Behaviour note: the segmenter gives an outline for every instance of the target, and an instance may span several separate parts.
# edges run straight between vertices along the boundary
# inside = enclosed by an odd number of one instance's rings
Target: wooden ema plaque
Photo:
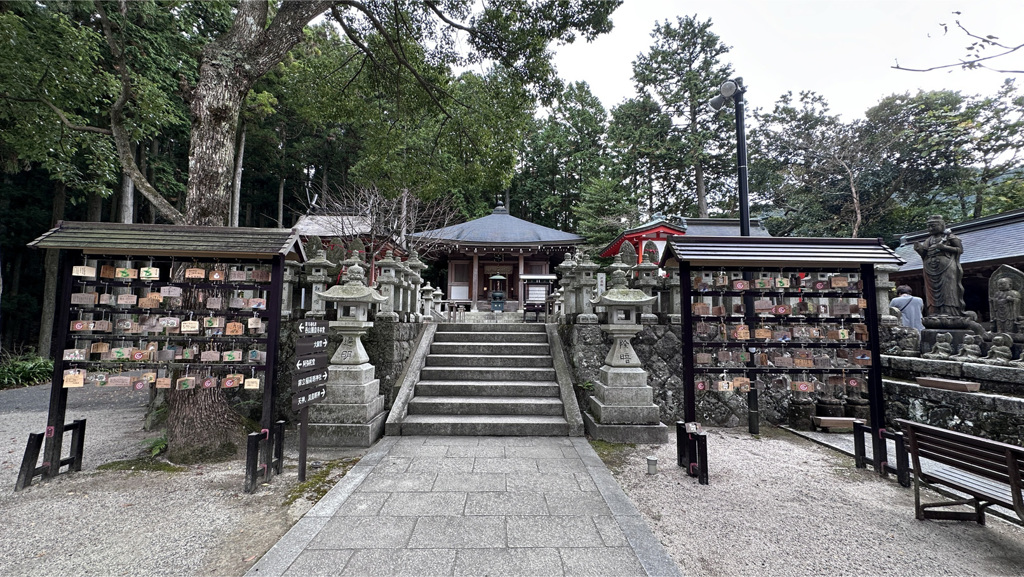
[[[773,335],[772,330],[768,328],[759,328],[755,330],[754,335],[755,339],[760,339],[758,340],[767,339],[771,339]]]
[[[809,393],[814,392],[815,388],[814,383],[807,381],[791,381],[790,386],[791,390],[800,392]]]
[[[221,382],[221,388],[237,388],[243,383],[245,379],[243,374],[228,374]]]
[[[160,269],[156,267],[143,267],[139,269],[139,278],[143,280],[159,280],[160,276]]]
[[[734,280],[732,284],[733,290],[748,290],[750,287],[750,282],[745,280]]]
[[[832,276],[829,280],[831,288],[845,288],[849,286],[849,281],[848,277],[842,276]]]
[[[139,275],[139,270],[134,268],[122,268],[120,267],[115,269],[115,278],[125,280],[137,279]]]
[[[244,389],[249,390],[259,389],[261,387],[261,383],[259,378],[248,378],[244,380],[243,387]]]
[[[156,379],[155,388],[160,389],[170,389],[172,385],[172,379],[167,377],[161,377]]]
[[[188,377],[182,377],[178,379],[177,378],[176,387],[179,390],[185,390],[194,389],[196,386],[196,377],[190,376]]]
[[[97,272],[95,267],[87,266],[74,266],[72,269],[72,276],[78,277],[91,278],[95,278]]]
[[[100,269],[100,278],[115,278],[116,274],[116,268],[112,266],[108,265],[103,265]]]
[[[244,352],[241,350],[230,350],[222,352],[221,360],[224,362],[241,362],[244,357]]]
[[[160,288],[160,295],[165,298],[170,297],[174,298],[182,296],[182,291],[181,287],[173,286],[165,286]]]
[[[239,282],[247,280],[247,276],[246,271],[242,270],[232,270],[228,272],[228,280],[232,282]]]
[[[227,276],[226,271],[219,269],[214,269],[209,272],[209,281],[222,281],[226,280]]]
[[[71,369],[63,371],[62,386],[64,388],[76,388],[83,387],[86,374],[85,370],[81,369]]]
[[[230,336],[236,336],[243,335],[245,330],[245,326],[241,323],[237,322],[231,322],[226,324],[225,331],[225,335]]]
[[[711,311],[710,312],[710,307],[707,303],[701,302],[696,302],[691,304],[691,310],[693,315],[702,316],[709,315]]]
[[[98,301],[99,293],[92,293],[84,292],[82,293],[72,293],[70,300],[70,304],[75,305],[96,305]]]
[[[185,278],[192,280],[204,280],[206,277],[206,270],[202,268],[188,268],[185,272]]]
[[[772,278],[768,277],[764,277],[752,280],[754,288],[759,289],[766,289],[774,287],[774,283]]]
[[[256,310],[264,310],[266,307],[266,299],[262,298],[251,298],[247,300],[247,307]]]
[[[262,283],[271,281],[271,271],[263,269],[257,269],[252,271],[250,275],[251,281],[256,282]]]

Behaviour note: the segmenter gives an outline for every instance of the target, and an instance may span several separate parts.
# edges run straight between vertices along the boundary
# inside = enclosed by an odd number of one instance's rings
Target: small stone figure
[[[982,351],[980,346],[977,342],[977,337],[971,333],[964,336],[964,340],[959,350],[958,354],[949,359],[961,362],[977,362],[982,355]]]
[[[901,333],[900,337],[897,341],[903,356],[914,357],[919,357],[921,354],[920,343],[921,335],[919,331],[915,329],[907,327],[900,327]]]
[[[930,236],[922,241],[914,243],[914,250],[920,255],[923,265],[925,288],[925,294],[929,316],[934,315],[953,317],[963,317],[965,308],[962,280],[963,273],[960,260],[963,249],[962,242],[945,224],[944,218],[939,215],[932,215],[926,220]]]
[[[1021,355],[1017,360],[1010,361],[1007,366],[1018,368],[1024,368],[1024,351]]]
[[[935,360],[949,360],[953,354],[952,345],[952,334],[947,332],[936,335],[936,342],[931,351],[923,355],[923,358]]]
[[[1010,333],[1017,332],[1017,326],[1020,319],[1020,307],[1021,301],[1020,292],[1014,289],[1012,279],[1006,275],[997,279],[995,283],[995,290],[990,297],[991,314],[995,332],[1002,333]]]
[[[985,364],[999,366],[1007,366],[1012,359],[1012,339],[1009,335],[1001,333],[994,336],[991,347],[987,356],[977,361]]]

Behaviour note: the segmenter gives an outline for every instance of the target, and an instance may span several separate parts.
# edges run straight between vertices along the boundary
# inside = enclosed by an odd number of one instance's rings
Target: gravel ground
[[[741,429],[709,430],[710,486],[700,486],[675,465],[675,440],[661,446],[638,446],[620,453],[612,471],[673,558],[687,575],[1024,575],[1024,528],[991,517],[987,527],[965,522],[919,522],[913,516],[913,491],[854,467],[852,459],[781,430],[763,426],[761,438],[754,438]],[[0,392],[0,575],[243,575],[312,504],[304,498],[287,507],[283,503],[296,484],[294,447],[286,447],[286,473],[252,495],[243,493],[243,461],[191,467],[179,473],[106,471],[96,470],[101,463],[137,457],[143,452],[143,440],[156,435],[142,431],[143,398],[125,390],[87,388],[70,391],[68,418],[88,418],[84,471],[12,492],[28,433],[44,428],[48,386]],[[350,452],[311,452],[310,461],[356,456],[362,453]],[[647,475],[646,456],[658,456],[659,474]]]
[[[708,429],[710,485],[702,486],[677,467],[674,436],[667,445],[641,445],[628,452],[613,473],[684,574],[712,576],[755,575],[1024,575],[1024,528],[989,516],[986,527],[969,522],[916,521],[913,488],[902,488],[892,479],[881,479],[868,470],[857,470],[851,458],[778,429],[762,427],[762,436],[756,439],[741,429]],[[658,456],[659,473],[647,475],[646,456]]]
[[[296,485],[296,449],[286,450],[285,473],[252,494],[243,493],[244,461],[240,459],[209,465],[187,467],[182,473],[96,470],[103,463],[140,457],[145,451],[144,440],[159,435],[142,430],[145,397],[127,390],[87,387],[70,391],[67,419],[87,418],[83,471],[37,484],[17,493],[13,491],[28,435],[45,429],[48,385],[0,392],[0,575],[243,575],[313,504],[301,497],[291,506],[282,505]],[[310,460],[356,456],[362,452],[311,453]]]

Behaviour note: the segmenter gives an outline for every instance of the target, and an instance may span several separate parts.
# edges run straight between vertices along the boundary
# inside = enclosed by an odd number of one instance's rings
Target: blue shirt
[[[918,330],[925,330],[922,321],[922,316],[924,305],[923,300],[919,297],[904,294],[897,297],[890,301],[890,305],[901,311],[902,317],[902,325],[906,327],[914,328]]]

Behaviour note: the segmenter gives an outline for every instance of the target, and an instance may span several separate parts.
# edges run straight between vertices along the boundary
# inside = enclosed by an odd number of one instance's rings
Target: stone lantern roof
[[[346,283],[332,286],[328,291],[316,293],[325,300],[332,302],[339,302],[376,304],[384,302],[388,299],[381,295],[375,290],[366,286],[363,282],[364,274],[363,268],[356,264],[348,268],[345,277]]]
[[[657,300],[657,296],[648,296],[641,290],[628,288],[626,283],[625,274],[622,270],[614,270],[611,275],[611,288],[603,293],[596,299],[591,300],[591,303],[598,306],[640,306],[652,304]]]

